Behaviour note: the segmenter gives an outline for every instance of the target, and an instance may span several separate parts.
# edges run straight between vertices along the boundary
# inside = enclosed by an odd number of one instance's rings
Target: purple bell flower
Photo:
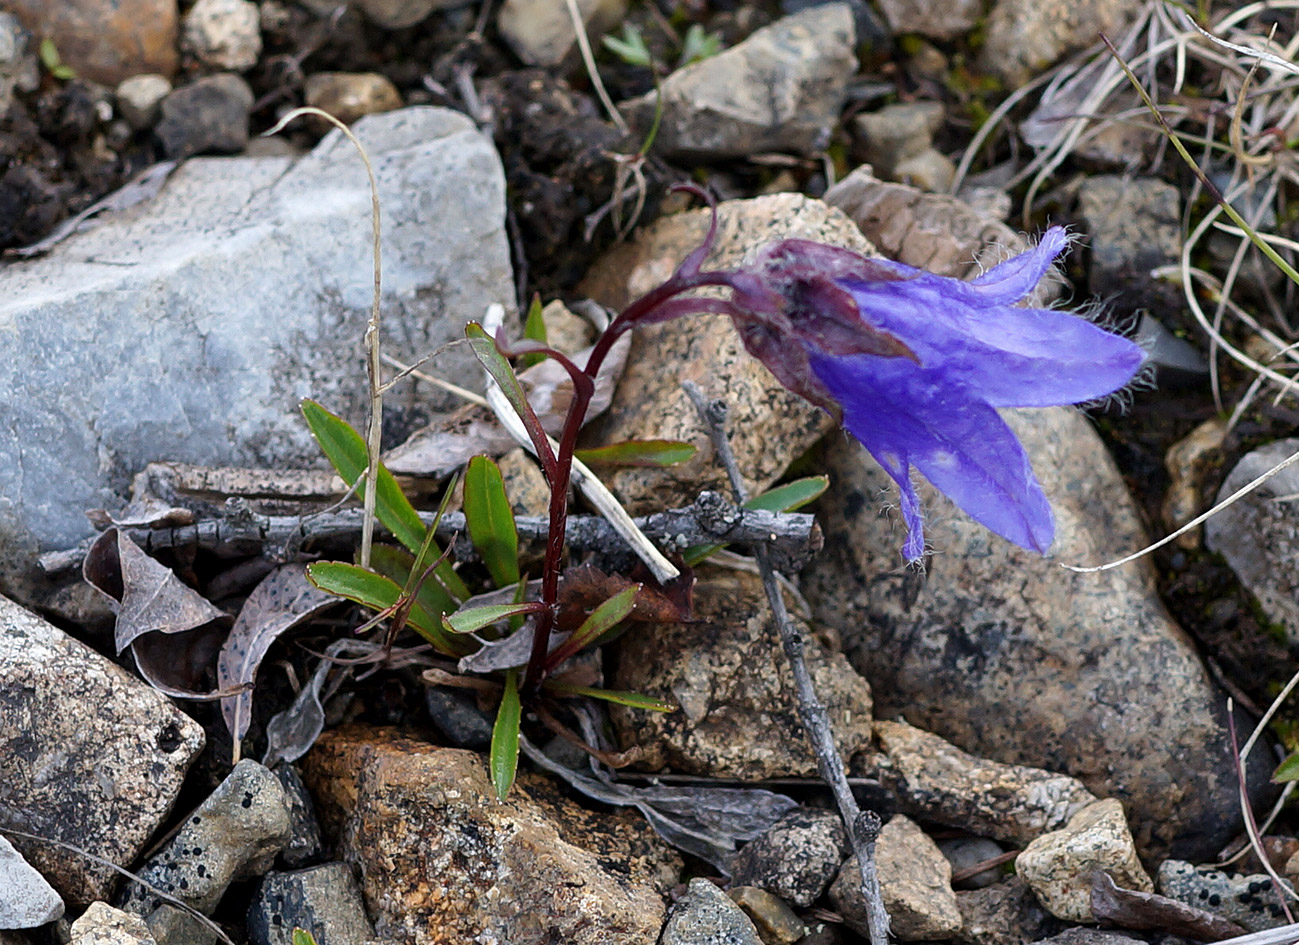
[[[804,240],[785,240],[765,248],[755,263],[727,275],[734,296],[727,308],[748,348],[787,386],[835,414],[898,484],[908,533],[902,552],[912,562],[924,554],[923,516],[910,474],[913,466],[976,521],[1022,547],[1045,554],[1055,535],[1051,509],[1022,447],[995,408],[1067,405],[1103,397],[1127,385],[1142,366],[1144,354],[1138,346],[1070,312],[1014,306],[1032,291],[1068,243],[1063,230],[1053,226],[1037,245],[969,283]]]

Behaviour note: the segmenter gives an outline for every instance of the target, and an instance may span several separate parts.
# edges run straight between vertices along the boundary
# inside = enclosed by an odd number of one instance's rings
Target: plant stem
[[[791,671],[799,704],[799,713],[817,759],[820,774],[833,793],[861,872],[862,887],[872,945],[887,945],[889,922],[880,891],[875,862],[875,843],[880,827],[880,818],[873,811],[861,812],[847,780],[844,764],[835,745],[828,714],[817,696],[804,656],[803,636],[790,619],[768,549],[763,543],[755,543],[753,548],[769,603]],[[708,401],[696,383],[687,380],[683,386],[707,428],[719,461],[727,473],[737,505],[749,499],[726,434],[727,404],[721,400]]]

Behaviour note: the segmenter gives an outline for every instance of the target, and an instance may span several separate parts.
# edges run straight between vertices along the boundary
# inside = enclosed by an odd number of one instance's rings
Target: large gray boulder
[[[362,342],[372,291],[370,197],[365,170],[352,146],[336,131],[305,157],[215,158],[192,160],[176,171],[159,196],[66,241],[47,256],[0,268],[0,482],[0,589],[23,600],[38,596],[32,562],[37,552],[73,545],[91,532],[84,510],[119,507],[131,476],[151,460],[254,466],[320,465],[320,455],[297,410],[300,398],[315,397],[357,424],[364,420],[366,388]],[[384,346],[393,355],[411,361],[462,335],[464,323],[494,302],[509,304],[513,294],[504,220],[504,183],[498,155],[468,118],[446,109],[413,108],[364,118],[354,128],[375,166],[383,212]],[[481,387],[480,373],[466,350],[439,356],[433,370],[464,386]],[[415,420],[396,411],[387,418],[391,430]]]

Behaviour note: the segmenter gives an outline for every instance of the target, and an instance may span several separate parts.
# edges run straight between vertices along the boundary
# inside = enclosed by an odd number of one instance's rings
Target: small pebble
[[[133,76],[119,84],[115,92],[118,111],[132,129],[139,131],[153,126],[159,117],[162,100],[172,91],[172,84],[167,78],[161,75],[149,73]]]
[[[203,153],[218,153],[231,154],[241,152],[248,140],[248,121],[254,98],[251,89],[243,79],[231,72],[200,79],[167,95],[161,102],[161,118],[155,129],[168,157],[175,159]]]
[[[205,65],[216,69],[243,72],[255,66],[262,51],[261,18],[258,6],[249,0],[198,0],[182,20],[182,45]]]
[[[728,891],[728,896],[743,909],[753,923],[765,945],[793,945],[804,936],[806,929],[803,922],[784,901],[765,890],[750,886],[737,886]]]
[[[397,89],[385,76],[375,73],[324,72],[311,75],[305,82],[304,96],[306,104],[320,109],[349,125],[364,115],[394,110],[402,106],[402,99]]]

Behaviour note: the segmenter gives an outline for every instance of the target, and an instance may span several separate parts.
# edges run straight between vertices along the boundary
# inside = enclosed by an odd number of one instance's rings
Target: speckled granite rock
[[[675,903],[659,941],[661,945],[763,945],[763,941],[746,913],[712,883],[705,879],[692,879],[685,895]]]
[[[1183,631],[1173,622],[1155,592],[1153,574],[1145,560],[1099,574],[1066,572],[1059,564],[1096,565],[1145,546],[1146,539],[1122,478],[1084,417],[1066,408],[1006,412],[1006,420],[1019,436],[1052,505],[1058,531],[1050,558],[1013,547],[960,513],[925,482],[918,485],[933,549],[925,573],[905,568],[900,559],[902,531],[896,515],[879,515],[879,506],[896,488],[865,450],[845,438],[829,437],[822,468],[831,476],[831,488],[819,504],[827,548],[803,573],[803,587],[817,619],[840,631],[849,660],[871,681],[878,717],[901,717],[979,757],[1074,775],[1094,794],[1122,799],[1142,855],[1211,856],[1241,828],[1223,701]],[[1272,795],[1262,752],[1249,778],[1259,807]]]
[[[901,722],[876,721],[874,728],[880,751],[854,760],[854,772],[879,778],[897,794],[901,807],[910,813],[983,836],[1025,844],[1045,832],[1059,829],[1077,812],[1097,799],[1077,779],[1025,766],[1000,764],[970,755],[937,736]]]
[[[1049,912],[1066,921],[1089,923],[1096,921],[1091,905],[1092,871],[1099,870],[1108,873],[1119,887],[1144,892],[1154,892],[1154,885],[1139,861],[1121,804],[1116,799],[1106,799],[1093,804],[1074,815],[1063,829],[1041,836],[1022,851],[1015,861],[1017,873],[1026,881]]]
[[[964,945],[1021,945],[1039,940],[1053,927],[1058,927],[1057,921],[1045,911],[1022,878],[1015,876],[1002,882],[980,889],[955,892],[962,919],[962,927],[956,939]]]
[[[116,909],[104,902],[96,902],[91,904],[84,914],[70,925],[70,945],[156,945],[156,940],[141,917]]]
[[[204,744],[202,729],[157,692],[66,633],[0,596],[0,829],[6,826],[69,843],[120,866],[128,868],[170,812],[189,766]],[[30,843],[14,835],[13,845],[74,907],[109,897],[119,874],[80,855],[49,844]]]
[[[352,727],[326,732],[304,760],[304,778],[313,791],[328,833],[332,833],[344,858],[359,869],[367,907],[379,935],[414,945],[457,945],[474,940],[526,945],[561,942],[571,945],[654,945],[666,913],[662,893],[675,883],[681,862],[637,815],[624,812],[590,812],[563,798],[551,782],[532,774],[521,775],[506,802],[497,800],[480,754],[418,742],[386,730]]]
[[[269,769],[247,758],[238,763],[216,790],[193,812],[165,846],[140,869],[138,875],[148,883],[206,915],[211,914],[232,881],[264,874],[289,839],[291,831],[289,804],[278,778]],[[124,910],[145,917],[151,931],[161,943],[192,934],[198,923],[188,914],[165,902],[141,885],[131,883],[118,902]]]
[[[895,815],[881,830],[876,847],[876,862],[883,901],[890,918],[891,933],[900,941],[935,941],[949,939],[961,928],[962,919],[951,883],[951,866],[936,845],[914,822],[901,815]],[[850,928],[862,935],[869,934],[857,860],[854,855],[845,862],[830,890],[830,897]]]
[[[1222,555],[1241,581],[1255,597],[1268,619],[1282,627],[1291,643],[1299,642],[1299,507],[1293,502],[1277,502],[1277,497],[1299,493],[1299,466],[1289,466],[1249,495],[1209,519],[1205,524],[1205,539],[1209,549]],[[1249,453],[1238,462],[1221,486],[1216,501],[1222,500],[1299,450],[1299,438],[1275,441]]]
[[[1158,870],[1159,891],[1164,896],[1219,915],[1252,932],[1257,932],[1288,924],[1269,875],[1263,874],[1243,876],[1210,869],[1198,869],[1190,863],[1167,859]]]
[[[807,908],[830,886],[847,854],[847,835],[840,816],[832,811],[806,807],[793,810],[763,834],[746,845],[736,856],[732,864],[732,879],[738,885],[754,886],[770,891],[796,907]]]
[[[824,149],[839,118],[857,62],[854,53],[856,41],[852,8],[844,2],[817,5],[758,30],[734,47],[671,73],[662,83],[662,119],[653,143],[653,152],[667,156],[713,159],[746,156],[765,151],[786,151],[808,155]],[[653,120],[657,92],[651,92],[620,106],[631,123],[646,131]]]
[[[724,396],[729,404],[731,441],[742,476],[751,492],[765,489],[802,453],[833,426],[826,415],[786,389],[744,349],[729,319],[724,316],[692,316],[635,332],[627,368],[608,413],[588,426],[587,443],[600,444],[635,438],[662,438],[689,441],[699,449],[692,460],[666,469],[628,469],[615,471],[604,480],[635,515],[688,504],[705,488],[730,494],[707,434],[680,384],[693,379],[709,396]],[[872,248],[849,219],[824,204],[796,193],[722,203],[717,247],[705,266],[732,266],[767,243],[780,238],[816,239],[871,254]],[[616,311],[666,279],[703,238],[708,228],[708,212],[697,211],[660,219],[633,243],[614,248],[594,264],[581,290]]]
[[[649,713],[620,706],[611,706],[611,718],[624,749],[636,744],[645,750],[644,767],[652,770],[667,766],[684,772],[753,779],[781,776],[815,776],[817,768],[800,720],[790,673],[759,577],[738,572],[701,567],[694,593],[694,617],[689,623],[636,625],[620,638],[609,686],[678,703],[679,712]],[[871,737],[871,691],[840,654],[827,652],[805,628],[806,658],[818,695],[833,721],[836,744],[845,758],[867,747]]]
[[[348,945],[372,938],[373,932],[365,912],[360,891],[348,864],[333,862],[301,870],[267,873],[248,911],[248,932],[252,945],[292,945],[292,932],[297,927],[312,933],[317,945]]]

